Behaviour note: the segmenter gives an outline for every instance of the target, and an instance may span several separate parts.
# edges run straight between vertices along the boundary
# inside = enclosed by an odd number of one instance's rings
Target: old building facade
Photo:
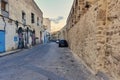
[[[42,36],[43,43],[48,43],[50,39],[51,31],[51,22],[49,18],[43,18],[43,29],[44,29],[42,33],[43,33]]]
[[[67,30],[65,25],[59,32],[58,30],[59,37],[58,35],[58,39],[62,39],[67,40]]]
[[[120,0],[74,0],[74,2],[67,20],[67,23],[65,27],[64,28],[64,34],[68,35],[66,36],[65,37],[69,43],[69,46],[75,54],[76,54],[82,59],[83,59],[86,64],[92,69],[93,73],[102,78],[100,79],[103,80],[105,79],[104,75],[107,75],[106,79],[115,80],[120,80],[120,19]]]
[[[43,18],[43,24],[48,32],[50,33],[51,31],[51,20],[48,18]]]
[[[4,46],[5,47],[0,47],[5,49],[3,51],[7,51],[15,49],[20,48],[31,45],[36,45],[34,44],[40,43],[41,38],[40,40],[41,34],[40,34],[42,23],[43,25],[43,14],[41,10],[39,8],[34,1],[35,0],[0,0],[0,5],[1,3],[0,8],[1,8],[0,11],[0,21],[1,19],[0,26],[1,24],[0,29],[0,31],[4,33],[4,39],[5,41],[3,42]],[[2,41],[4,40],[0,40]],[[2,50],[0,51],[2,52]]]

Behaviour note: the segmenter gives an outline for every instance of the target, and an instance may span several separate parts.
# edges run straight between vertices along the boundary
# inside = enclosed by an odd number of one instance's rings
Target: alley
[[[50,43],[48,44],[43,45],[38,45],[30,49],[26,49],[20,52],[10,55],[2,57],[0,57],[0,80],[96,80],[92,74],[81,64],[79,62],[79,65],[72,55],[69,49],[67,48],[59,48],[57,44],[55,43]]]

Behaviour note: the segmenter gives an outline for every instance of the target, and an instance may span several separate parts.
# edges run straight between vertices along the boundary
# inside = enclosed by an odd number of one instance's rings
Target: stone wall
[[[120,2],[119,0],[98,0],[100,1],[93,0],[96,2],[93,2],[90,8],[84,11],[84,15],[83,13],[77,22],[72,25],[74,23],[69,22],[72,17],[69,16],[68,21],[66,27],[67,39],[69,43],[69,46],[75,54],[76,54],[82,59],[83,59],[86,64],[94,71],[97,76],[101,77],[101,80],[102,80],[103,77],[103,80],[109,79],[108,78],[112,80],[120,80],[120,41]],[[106,79],[104,76],[104,75],[106,76],[107,75]]]
[[[105,68],[112,74],[110,75],[116,79],[113,80],[119,80],[120,78],[120,19],[119,21],[120,17],[120,0],[108,0],[108,15],[107,13],[108,17],[107,21],[107,27],[106,32],[107,30],[106,35],[106,50],[105,55],[106,53],[105,60],[105,64],[106,62]]]

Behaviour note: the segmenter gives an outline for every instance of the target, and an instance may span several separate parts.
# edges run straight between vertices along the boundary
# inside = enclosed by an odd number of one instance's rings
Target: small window
[[[26,15],[24,11],[22,11],[22,19],[25,19]]]
[[[8,11],[7,8],[8,3],[3,0],[1,2],[1,9],[4,11]]]
[[[22,20],[23,24],[26,24],[26,15],[24,11],[22,11]]]
[[[37,26],[41,25],[39,24],[40,22],[39,21],[39,17],[37,17]]]
[[[35,17],[34,13],[31,13],[31,23],[35,23]]]

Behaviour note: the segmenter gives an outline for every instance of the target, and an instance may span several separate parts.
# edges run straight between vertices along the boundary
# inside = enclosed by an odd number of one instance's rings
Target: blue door
[[[5,32],[4,31],[0,31],[0,53],[5,51]]]

